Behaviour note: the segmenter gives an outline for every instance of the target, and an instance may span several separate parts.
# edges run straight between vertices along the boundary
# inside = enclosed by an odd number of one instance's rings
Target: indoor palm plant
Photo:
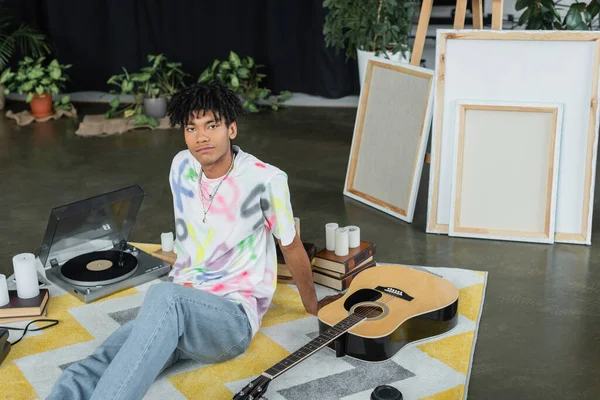
[[[230,51],[228,59],[224,60],[214,60],[212,65],[204,70],[198,79],[198,83],[207,83],[219,80],[229,87],[232,91],[238,95],[242,102],[244,109],[250,112],[258,112],[261,104],[269,104],[272,110],[278,110],[287,99],[291,98],[291,92],[287,91],[283,91],[278,95],[273,96],[270,90],[260,85],[266,74],[257,71],[264,65],[257,65],[252,57],[248,57],[240,58],[235,52]]]
[[[9,65],[17,49],[22,56],[29,56],[35,58],[41,57],[50,53],[50,47],[47,43],[44,35],[31,26],[23,23],[17,23],[16,19],[12,16],[7,8],[3,4],[5,0],[0,0],[0,73],[2,73]],[[0,110],[3,109],[4,101],[4,89],[0,83]]]
[[[334,47],[338,53],[340,49],[345,49],[346,58],[357,58],[361,85],[362,84],[368,59],[374,56],[409,62],[409,40],[415,12],[416,0],[324,0],[323,7],[328,9],[323,29],[324,36],[327,47]]]
[[[55,59],[46,65],[44,63],[46,57],[39,57],[37,60],[27,56],[23,60],[19,61],[17,70],[14,73],[10,68],[5,70],[0,76],[0,84],[5,85],[4,94],[15,92],[21,94],[26,94],[26,102],[30,104],[32,115],[36,118],[43,118],[53,114],[53,97],[59,94],[67,80],[67,75],[64,71],[72,66],[61,64]],[[61,108],[70,107],[70,100],[68,95],[64,95],[61,99],[54,104],[55,108]]]

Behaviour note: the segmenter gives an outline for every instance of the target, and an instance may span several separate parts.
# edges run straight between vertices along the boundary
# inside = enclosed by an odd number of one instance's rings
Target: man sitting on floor
[[[232,359],[243,353],[258,330],[275,292],[277,275],[276,237],[291,271],[307,312],[316,315],[319,308],[337,298],[329,296],[317,303],[310,262],[302,244],[296,233],[286,174],[280,170],[243,151],[231,142],[237,135],[237,117],[243,114],[243,109],[237,96],[221,83],[189,86],[173,96],[168,108],[171,126],[182,126],[187,149],[174,156],[169,176],[173,199],[177,237],[176,244],[177,259],[167,281],[153,285],[148,290],[136,319],[124,325],[111,335],[91,356],[68,367],[53,388],[50,399],[141,399],[159,374],[166,368],[181,359],[192,359],[207,363],[217,363]]]

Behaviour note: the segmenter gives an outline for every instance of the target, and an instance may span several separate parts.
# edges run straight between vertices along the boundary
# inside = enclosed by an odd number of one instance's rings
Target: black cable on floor
[[[24,331],[20,338],[12,343],[11,341],[11,346],[15,345],[21,340],[22,340],[25,335],[28,331],[38,331],[43,330],[49,328],[58,324],[59,322],[58,320],[48,319],[39,319],[31,321],[27,324],[25,328],[20,328],[1,326],[0,327],[1,328],[9,330],[13,330]],[[29,328],[30,325],[37,322],[50,322],[51,324],[41,327],[30,329]]]

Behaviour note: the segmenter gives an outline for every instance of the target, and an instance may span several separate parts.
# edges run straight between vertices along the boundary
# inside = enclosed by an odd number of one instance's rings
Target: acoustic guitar
[[[378,362],[387,360],[408,344],[442,334],[454,328],[458,320],[458,289],[449,281],[426,272],[403,266],[390,266],[380,265],[363,271],[356,275],[347,291],[343,296],[320,309],[318,313],[319,329],[319,336],[261,374],[234,396],[232,400],[251,400],[262,399],[271,381],[326,346],[334,351],[337,357],[347,356],[368,362]]]

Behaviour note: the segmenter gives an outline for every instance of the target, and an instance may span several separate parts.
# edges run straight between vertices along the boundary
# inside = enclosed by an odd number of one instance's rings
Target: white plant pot
[[[166,116],[167,108],[167,99],[163,97],[159,98],[144,98],[143,105],[144,103],[144,110],[145,114],[153,117],[157,119],[161,119]]]
[[[376,56],[375,52],[365,51],[357,49],[357,57],[359,73],[360,84],[362,88],[367,69],[368,61],[370,59],[387,59],[398,62],[403,63],[410,63],[410,51],[406,51],[406,57],[403,57],[401,53],[399,52],[393,54],[389,52],[386,52],[387,57],[382,54]]]

